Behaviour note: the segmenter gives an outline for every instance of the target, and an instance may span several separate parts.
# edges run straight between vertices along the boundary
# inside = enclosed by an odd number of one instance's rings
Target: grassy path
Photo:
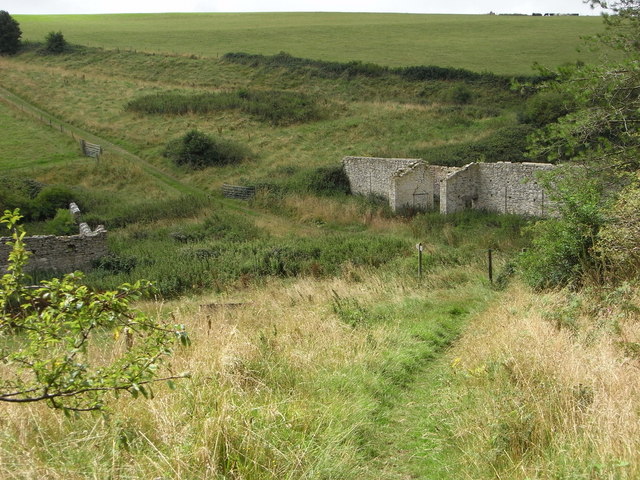
[[[447,353],[452,345],[463,333],[479,312],[483,311],[492,303],[500,300],[485,285],[470,284],[428,295],[424,300],[412,302],[394,308],[395,317],[400,319],[411,339],[395,359],[395,365],[405,365],[407,378],[398,390],[390,388],[391,396],[381,409],[376,419],[376,430],[371,439],[373,457],[367,468],[369,475],[365,478],[392,480],[419,479],[430,480],[454,480],[469,478],[465,472],[464,453],[456,446],[455,437],[454,413],[450,404],[453,371]]]
[[[392,480],[399,479],[450,480],[467,478],[461,461],[464,454],[455,445],[453,441],[455,436],[448,417],[449,407],[445,402],[447,396],[442,394],[448,387],[448,376],[452,373],[445,352],[434,362],[429,365],[418,375],[415,383],[402,394],[396,405],[389,413],[387,422],[380,431],[380,435],[385,441],[381,452],[375,463],[381,478]]]

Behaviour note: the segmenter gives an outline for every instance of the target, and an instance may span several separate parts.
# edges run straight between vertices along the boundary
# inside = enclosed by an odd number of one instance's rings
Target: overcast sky
[[[432,0],[1,0],[0,9],[5,10],[12,14],[51,14],[126,13],[187,12],[287,12],[310,11],[337,12],[380,12],[482,14],[492,11],[498,13],[578,13],[582,15],[596,15],[600,12],[592,10],[580,0],[444,0],[437,1]]]

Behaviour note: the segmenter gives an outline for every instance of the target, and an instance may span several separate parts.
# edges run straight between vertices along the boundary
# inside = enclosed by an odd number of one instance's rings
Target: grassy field
[[[15,170],[24,170],[30,167],[48,166],[64,162],[73,163],[79,159],[79,145],[70,138],[52,129],[44,129],[41,124],[33,122],[22,114],[9,108],[4,104],[0,102],[0,124],[3,130],[5,139],[0,146],[0,169],[4,172]]]
[[[434,65],[506,74],[530,74],[534,62],[550,67],[580,59],[587,61],[596,57],[588,52],[579,53],[575,50],[581,45],[581,37],[603,31],[599,17],[524,17],[510,16],[317,13],[242,14],[220,13],[213,14],[97,15],[16,16],[27,40],[42,41],[49,31],[62,31],[69,42],[89,46],[216,58],[228,52],[275,54],[282,51],[298,56],[323,60],[372,62],[389,66]]]

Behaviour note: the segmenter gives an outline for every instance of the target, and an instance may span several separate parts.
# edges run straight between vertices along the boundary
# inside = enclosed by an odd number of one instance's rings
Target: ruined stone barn
[[[423,210],[436,209],[445,214],[452,213],[466,209],[481,209],[495,212],[539,216],[546,216],[550,214],[552,205],[536,178],[537,172],[553,169],[553,165],[537,163],[511,163],[507,162],[487,163],[472,163],[462,167],[447,167],[428,164],[421,159],[383,158],[366,157],[345,157],[342,162],[350,183],[352,193],[356,194],[381,196],[387,199],[393,211],[398,211],[403,208],[410,208]]]

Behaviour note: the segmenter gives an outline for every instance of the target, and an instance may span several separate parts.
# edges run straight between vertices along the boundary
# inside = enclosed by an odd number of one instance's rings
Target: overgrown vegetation
[[[68,44],[61,31],[56,32],[49,32],[45,38],[45,42],[44,51],[50,54],[60,54],[64,52],[68,49]]]
[[[533,133],[534,129],[527,125],[516,125],[502,128],[485,138],[476,141],[452,144],[413,150],[410,155],[427,160],[430,163],[435,165],[456,166],[460,167],[472,162],[497,162],[501,161],[508,162],[518,162],[531,161],[531,158],[527,157],[528,135]]]
[[[448,68],[431,65],[423,66],[398,67],[394,68],[356,61],[346,62],[332,62],[295,57],[287,53],[283,52],[270,56],[258,54],[250,54],[249,53],[227,53],[222,57],[225,61],[247,65],[254,67],[283,68],[294,70],[302,70],[310,74],[328,78],[334,78],[342,76],[351,77],[358,76],[371,77],[395,76],[412,81],[432,81],[436,80],[476,82],[504,87],[509,85],[509,77],[496,75],[492,73],[479,73],[459,68]],[[532,78],[520,77],[520,78],[539,82],[540,78]]]
[[[9,54],[9,55],[17,53],[21,45],[21,40],[22,32],[18,23],[6,10],[0,10],[0,55]]]
[[[144,96],[131,101],[126,105],[125,110],[150,114],[164,114],[181,115],[189,113],[204,114],[226,110],[240,110],[268,123],[275,125],[288,125],[316,120],[323,116],[316,100],[304,94],[287,91],[266,91],[242,89],[234,92],[193,94],[193,95],[166,93]]]

